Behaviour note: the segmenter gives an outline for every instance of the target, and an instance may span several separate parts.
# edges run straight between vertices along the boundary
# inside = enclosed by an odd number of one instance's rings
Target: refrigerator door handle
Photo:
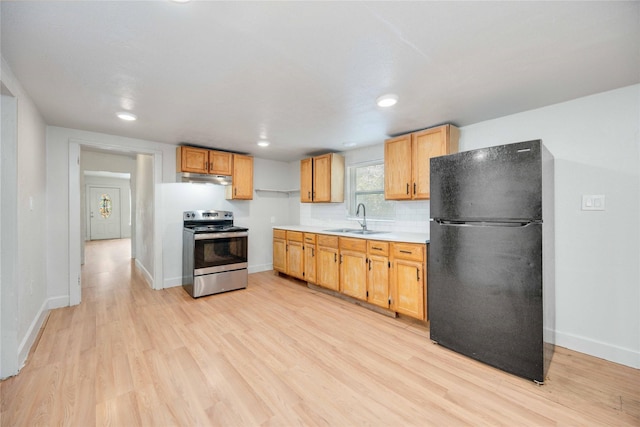
[[[455,226],[465,227],[472,226],[500,227],[525,227],[536,224],[540,224],[543,222],[541,221],[474,221],[446,220],[440,219],[433,220],[440,225]]]

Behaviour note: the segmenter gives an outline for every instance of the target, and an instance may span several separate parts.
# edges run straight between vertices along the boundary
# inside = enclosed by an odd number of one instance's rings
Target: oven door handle
[[[248,232],[229,232],[227,233],[224,232],[220,233],[210,233],[194,234],[194,240],[207,240],[227,238],[244,237],[248,236]]]

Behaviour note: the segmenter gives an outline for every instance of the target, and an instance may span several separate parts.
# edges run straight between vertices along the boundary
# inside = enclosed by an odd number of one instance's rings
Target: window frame
[[[356,219],[356,209],[357,205],[356,200],[356,195],[379,194],[384,198],[384,159],[376,159],[367,161],[355,163],[347,165],[347,171],[346,175],[347,179],[347,215],[348,219]],[[381,164],[383,168],[383,181],[381,190],[369,191],[356,191],[356,169],[371,166],[376,166]],[[392,206],[393,213],[389,216],[377,216],[373,215],[373,212],[367,212],[367,220],[391,221],[395,219],[395,203],[389,199],[384,201]]]

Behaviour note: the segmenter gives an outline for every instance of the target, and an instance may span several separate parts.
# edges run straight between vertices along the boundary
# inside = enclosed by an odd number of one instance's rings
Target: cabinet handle
[[[309,190],[308,194],[308,198],[311,199],[311,193]]]
[[[413,188],[413,194],[415,195],[417,191],[416,188],[416,184],[414,181]]]
[[[334,262],[337,262],[337,254],[334,253]]]
[[[344,263],[343,262],[343,256],[341,253],[340,260],[340,264]]]
[[[381,252],[382,248],[378,247],[372,247],[373,250],[380,250]]]
[[[411,251],[403,250],[398,251],[401,253],[408,254],[412,254],[412,252]]]
[[[312,257],[315,257],[315,250],[316,249],[312,248]]]
[[[234,188],[234,195],[238,196],[237,195],[237,188],[238,187]]]
[[[409,195],[409,183],[407,183],[406,186],[406,194]]]
[[[369,267],[369,271],[371,271],[372,265],[371,266],[372,262],[371,264],[371,259],[368,260]]]
[[[417,281],[420,281],[419,270],[420,269],[416,269],[417,277]]]
[[[204,169],[208,171],[209,171],[209,166],[208,162],[205,162],[205,167]]]

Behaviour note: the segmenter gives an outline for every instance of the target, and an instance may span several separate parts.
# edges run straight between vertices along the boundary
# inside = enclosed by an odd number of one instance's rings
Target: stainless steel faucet
[[[363,230],[363,231],[367,231],[366,216],[366,209],[364,204],[363,203],[359,203],[357,206],[356,213],[356,217],[358,217],[360,211],[360,207],[362,207],[363,213],[363,220],[362,222],[358,221],[360,224]]]

